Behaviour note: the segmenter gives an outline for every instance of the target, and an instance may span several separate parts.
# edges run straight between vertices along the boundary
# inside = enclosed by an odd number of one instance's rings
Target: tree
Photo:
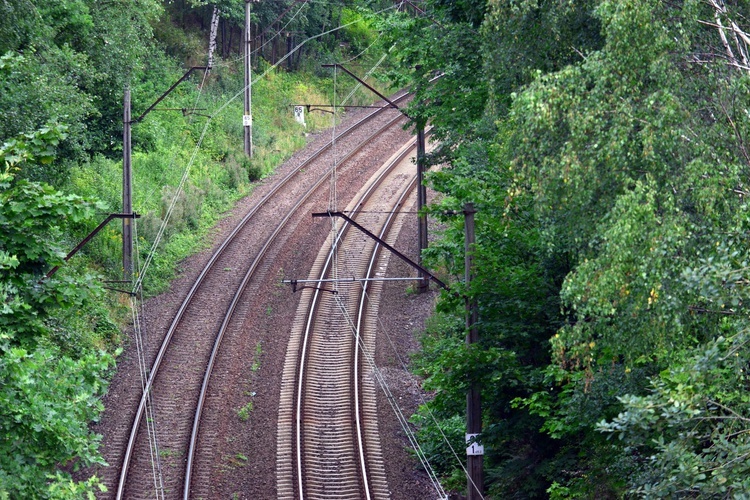
[[[557,389],[541,392],[527,400],[528,409],[546,418],[545,429],[557,437],[589,435],[593,419],[616,423],[641,438],[640,447],[617,447],[624,485],[637,494],[651,495],[673,482],[674,494],[692,495],[701,476],[720,469],[730,474],[724,480],[741,488],[743,470],[715,468],[717,460],[710,458],[721,446],[707,446],[702,452],[686,444],[690,439],[679,433],[689,419],[630,418],[643,415],[644,401],[659,401],[673,373],[689,374],[699,401],[712,396],[702,379],[721,380],[720,386],[727,391],[738,381],[721,378],[722,364],[694,363],[693,351],[707,349],[723,336],[735,337],[745,329],[746,315],[741,309],[741,277],[728,281],[720,276],[736,275],[747,253],[737,242],[747,225],[743,198],[736,193],[748,167],[735,127],[747,119],[730,102],[747,97],[746,76],[725,63],[720,37],[702,21],[714,17],[714,8],[698,1],[669,6],[659,2],[602,2],[596,7],[606,42],[600,51],[589,54],[583,63],[541,76],[516,98],[511,113],[517,133],[512,141],[519,186],[527,186],[536,197],[536,210],[548,246],[570,252],[574,267],[562,286],[561,297],[567,322],[551,340],[553,362],[547,373]],[[708,418],[704,435],[718,443],[732,435],[723,416]],[[679,449],[694,454],[688,480],[674,481],[673,471],[687,464],[676,462]],[[629,381],[600,396],[595,388],[621,377]],[[652,441],[661,443],[651,462],[643,461],[640,454]],[[585,481],[572,477],[558,483],[579,492]],[[729,462],[742,456],[742,447],[721,449]],[[588,400],[595,412],[582,415],[576,410]],[[733,295],[735,308],[726,309]],[[624,404],[627,412],[615,417]]]
[[[745,375],[729,375],[734,359],[695,354],[727,349],[744,366],[744,345],[747,253],[746,176],[749,165],[744,133],[749,123],[742,104],[748,101],[747,59],[749,38],[741,25],[750,13],[741,3],[594,0],[587,2],[422,3],[423,18],[395,17],[392,42],[404,41],[399,56],[418,95],[410,107],[416,120],[430,121],[443,144],[434,161],[446,163],[430,179],[444,197],[437,213],[472,200],[479,207],[477,233],[479,264],[476,285],[467,291],[481,304],[482,353],[468,351],[448,326],[425,337],[426,354],[419,367],[437,396],[435,403],[446,424],[463,411],[462,390],[470,376],[485,383],[485,440],[490,491],[507,497],[616,497],[629,492],[640,495],[738,492],[744,487],[742,462],[745,455],[742,403],[734,395]],[[462,237],[459,225],[446,220],[448,229],[427,256],[450,272],[461,259]],[[679,415],[647,416],[647,409],[662,408],[673,399],[680,402]],[[440,303],[444,314],[460,319],[461,305],[447,295]],[[689,471],[669,490],[673,474],[687,466]],[[616,427],[628,444],[606,438]],[[443,78],[430,85],[426,78],[441,73]],[[694,435],[684,433],[700,423]]]
[[[0,498],[77,498],[85,493],[92,497],[99,480],[95,477],[83,482],[74,482],[68,474],[55,469],[60,465],[103,463],[97,450],[100,437],[89,432],[88,423],[97,417],[103,408],[100,397],[107,385],[105,376],[114,363],[114,357],[89,345],[66,346],[66,338],[49,328],[50,320],[61,311],[75,306],[83,309],[100,288],[93,284],[93,277],[69,275],[52,280],[43,279],[44,273],[52,266],[62,262],[63,253],[59,245],[65,225],[91,217],[96,204],[73,195],[65,195],[46,185],[16,178],[15,172],[32,164],[52,161],[54,148],[64,137],[64,128],[51,126],[32,133],[26,133],[4,144],[0,151],[0,163],[4,164],[0,177]]]
[[[20,172],[20,176],[59,185],[67,177],[68,161],[82,161],[93,153],[113,154],[119,149],[122,115],[122,93],[125,85],[143,70],[152,45],[152,24],[161,14],[161,5],[154,0],[99,2],[88,0],[55,0],[44,2],[4,2],[0,41],[0,106],[5,117],[0,124],[0,142],[8,140],[26,131],[38,129],[51,121],[68,125],[67,138],[56,145],[59,161],[54,164],[38,165],[33,170]]]

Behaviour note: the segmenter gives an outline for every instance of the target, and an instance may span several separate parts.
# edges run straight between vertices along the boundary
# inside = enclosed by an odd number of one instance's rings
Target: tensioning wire
[[[145,260],[142,271],[133,286],[134,293],[141,287],[165,230],[167,224],[176,203],[177,198],[181,192],[207,133],[209,125],[214,118],[228,108],[230,104],[244,94],[245,86],[232,96],[212,114],[208,118],[204,124],[202,131],[184,170],[179,184],[155,239]],[[312,36],[302,41],[277,62],[255,78],[249,85],[255,84],[280,65],[289,57],[306,44],[311,41],[354,24],[361,20],[358,19]],[[388,11],[398,7],[396,4],[376,12],[376,14]]]
[[[339,295],[335,294],[334,299],[346,321],[353,336],[357,344],[360,348],[378,383],[386,395],[386,398],[394,411],[400,425],[416,454],[423,466],[429,478],[440,498],[446,498],[446,494],[440,483],[436,473],[429,460],[419,444],[414,433],[408,424],[408,421],[401,411],[389,386],[384,376],[376,364],[372,355],[366,348],[360,334]]]
[[[164,500],[164,492],[163,475],[161,466],[157,433],[157,425],[151,392],[147,396],[147,413],[146,418],[147,434],[154,487],[156,498]],[[146,345],[144,341],[143,328],[145,321],[140,313],[143,303],[142,289],[140,295],[140,308],[139,305],[138,294],[130,294],[130,305],[133,316],[134,334],[136,344],[139,372],[141,380],[142,391],[145,391],[148,375],[148,369],[146,363]],[[134,231],[136,251],[136,269],[140,268],[137,226],[134,219]]]

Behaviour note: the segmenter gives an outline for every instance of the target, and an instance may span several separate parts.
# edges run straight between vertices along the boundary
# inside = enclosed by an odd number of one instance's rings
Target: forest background
[[[487,493],[494,498],[743,498],[750,493],[750,425],[748,301],[748,125],[750,121],[750,8],[745,2],[712,0],[425,0],[419,3],[308,2],[284,29],[301,41],[357,19],[361,21],[306,43],[295,59],[258,80],[255,138],[259,153],[251,163],[242,157],[239,107],[223,107],[242,87],[238,48],[244,3],[228,0],[216,4],[223,14],[215,69],[182,85],[164,106],[208,108],[210,133],[202,135],[205,117],[155,112],[133,129],[140,252],[158,242],[147,294],[165,287],[179,260],[199,247],[200,239],[220,214],[304,140],[303,130],[292,121],[289,105],[297,101],[337,101],[351,89],[335,89],[319,62],[341,62],[363,52],[362,73],[377,64],[383,86],[408,87],[417,93],[408,113],[418,122],[429,122],[441,145],[430,157],[429,184],[442,195],[430,211],[446,228],[425,255],[428,264],[453,280],[455,288],[478,303],[480,343],[466,346],[463,301],[443,295],[414,366],[436,398],[413,418],[430,458],[451,490],[465,489],[463,471],[441,436],[447,435],[455,450],[463,450],[466,391],[470,383],[481,383]],[[120,237],[117,227],[108,228],[51,280],[38,279],[107,212],[120,207],[121,91],[129,83],[138,113],[192,65],[203,65],[213,4],[198,2],[60,0],[49,2],[4,2],[0,7],[0,141],[4,169],[0,178],[0,497],[74,497],[94,491],[97,479],[77,484],[68,474],[72,468],[102,460],[86,424],[101,412],[100,398],[122,341],[119,325],[127,320],[122,298],[102,290],[102,276],[119,279]],[[463,226],[459,214],[467,201],[477,208],[476,272],[470,288],[463,285]],[[293,3],[270,1],[253,4],[255,29],[280,32],[291,15],[273,27],[272,21]],[[284,51],[269,48],[255,61],[260,74]],[[158,236],[172,200],[178,200],[162,240]],[[187,163],[193,165],[183,189],[177,189]]]

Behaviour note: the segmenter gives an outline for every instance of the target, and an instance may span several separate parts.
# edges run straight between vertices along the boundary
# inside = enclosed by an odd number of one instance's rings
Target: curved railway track
[[[322,196],[332,163],[336,164],[339,176],[360,177],[352,157],[378,137],[402,123],[400,113],[385,108],[374,112],[337,135],[337,147],[333,149],[331,143],[321,148],[272,187],[258,204],[247,213],[211,257],[186,295],[166,332],[152,363],[133,421],[120,463],[119,476],[116,482],[116,498],[166,498],[191,497],[196,486],[205,494],[207,479],[193,472],[199,447],[196,443],[200,435],[203,407],[211,380],[211,370],[215,363],[225,333],[234,319],[244,291],[263,266],[263,258],[272,248],[274,240],[293,217],[300,217],[299,210],[302,205]],[[142,427],[149,398],[153,398],[157,426],[168,427],[159,438],[159,456],[154,456],[147,436]],[[163,489],[155,488],[152,477],[152,463],[160,457],[165,458],[175,457],[169,467],[162,467]],[[356,140],[356,145],[344,145],[347,136],[364,127],[375,130],[364,140]],[[338,150],[348,150],[346,155],[337,154]],[[268,225],[269,220],[279,221]]]
[[[278,429],[277,490],[278,498],[321,499],[381,499],[390,497],[378,438],[376,393],[371,364],[376,332],[377,300],[372,298],[382,287],[382,281],[368,281],[373,278],[383,278],[384,267],[377,243],[356,230],[351,231],[348,223],[337,224],[329,239],[328,247],[320,252],[310,276],[321,283],[304,291],[293,328],[284,369]],[[393,215],[415,189],[416,181],[412,161],[415,146],[413,142],[391,158],[347,207],[350,216],[384,239],[397,232],[401,221]]]

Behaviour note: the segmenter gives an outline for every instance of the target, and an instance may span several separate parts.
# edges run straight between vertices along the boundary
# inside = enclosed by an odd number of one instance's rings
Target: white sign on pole
[[[252,126],[252,115],[243,115],[243,126],[248,127],[248,126]]]
[[[479,434],[465,434],[467,446],[466,451],[467,456],[471,456],[484,455],[484,446],[476,442],[476,438],[477,438]]]
[[[306,127],[304,112],[304,107],[302,106],[294,106],[294,116],[296,121]]]

